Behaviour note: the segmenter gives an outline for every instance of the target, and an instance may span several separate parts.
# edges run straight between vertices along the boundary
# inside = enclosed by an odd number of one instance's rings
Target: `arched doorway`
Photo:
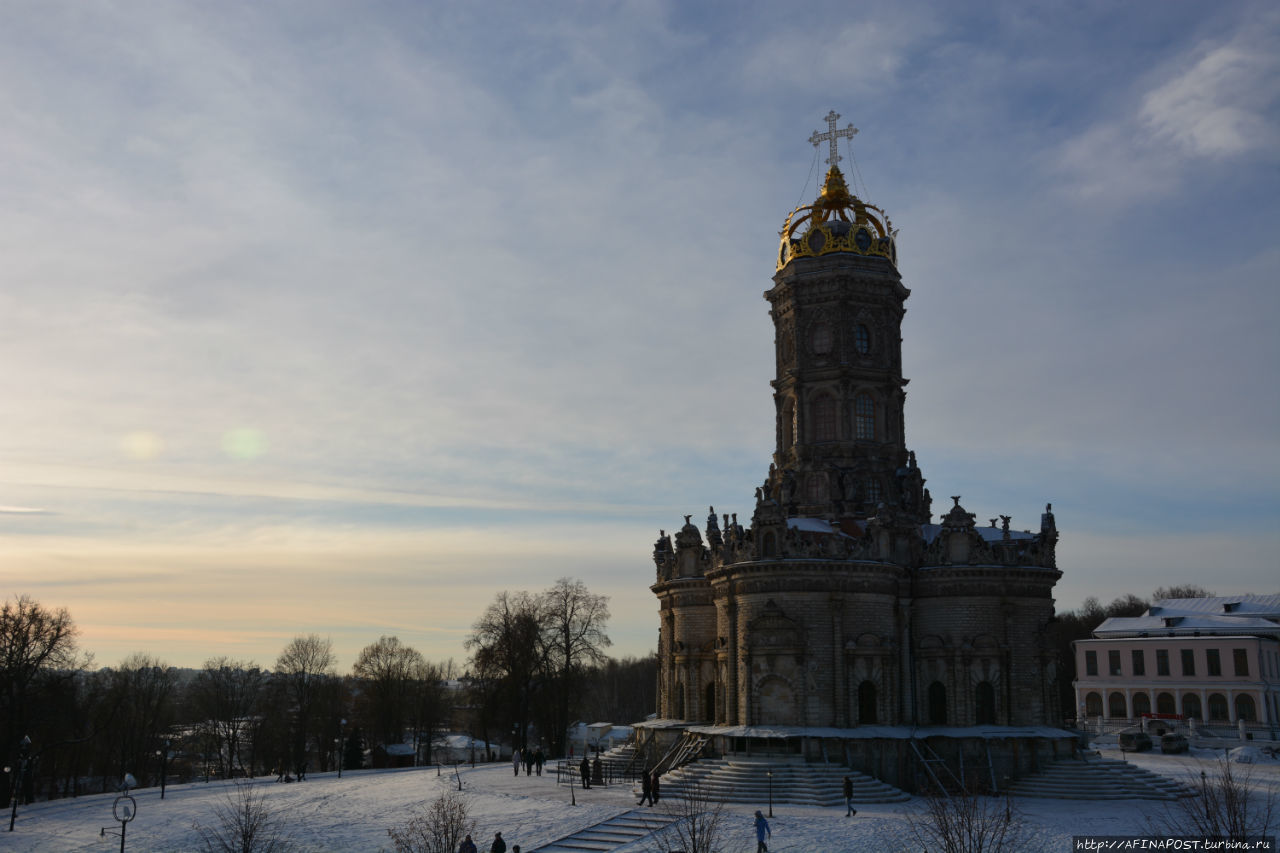
[[[877,693],[875,684],[869,680],[861,682],[858,688],[858,723],[864,725],[877,723]]]
[[[929,723],[936,725],[945,725],[947,721],[947,699],[945,686],[939,681],[935,681],[930,684],[928,692]]]
[[[703,710],[703,718],[713,723],[717,721],[715,681],[706,684],[704,700],[705,704]]]
[[[1217,692],[1209,695],[1208,700],[1208,718],[1213,721],[1228,721],[1229,717],[1228,704],[1224,695]]]
[[[1183,696],[1183,715],[1188,718],[1193,718],[1199,720],[1204,720],[1199,697],[1195,694],[1188,693]]]
[[[1156,696],[1157,713],[1173,715],[1177,713],[1174,697],[1169,692],[1162,692]]]
[[[1127,719],[1128,715],[1127,706],[1124,695],[1117,691],[1113,691],[1108,698],[1108,717],[1114,719]]]
[[[1101,717],[1103,713],[1103,703],[1101,695],[1096,692],[1089,692],[1085,698],[1085,713],[1087,717]]]
[[[996,723],[996,704],[994,686],[988,681],[978,682],[975,688],[975,722],[980,725],[991,725]]]
[[[685,708],[685,688],[683,683],[677,682],[675,691],[674,704],[674,715],[676,719],[684,720]]]
[[[1150,701],[1148,695],[1144,692],[1139,692],[1133,695],[1133,716],[1140,717],[1151,713]]]
[[[1247,722],[1256,722],[1256,709],[1254,701],[1252,697],[1246,694],[1241,694],[1236,697],[1235,701],[1237,719]]]

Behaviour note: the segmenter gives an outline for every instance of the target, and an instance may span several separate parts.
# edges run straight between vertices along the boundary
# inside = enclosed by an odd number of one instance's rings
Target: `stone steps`
[[[1126,762],[1108,759],[1094,759],[1086,761],[1068,759],[1055,762],[1040,772],[1012,782],[1009,787],[1010,793],[1016,796],[1093,800],[1112,799],[1171,800],[1194,795],[1193,791],[1176,781]]]
[[[619,815],[535,849],[530,853],[607,853],[650,835],[674,822],[678,818],[658,812],[634,810]]]
[[[734,759],[702,759],[662,776],[660,797],[683,798],[693,789],[698,795],[722,802],[763,803],[772,798],[773,802],[799,805],[844,806],[843,779],[847,774],[853,782],[853,802],[858,803],[884,803],[906,801],[909,795],[870,776],[839,766],[790,762],[753,761]],[[771,783],[767,774],[772,771]]]

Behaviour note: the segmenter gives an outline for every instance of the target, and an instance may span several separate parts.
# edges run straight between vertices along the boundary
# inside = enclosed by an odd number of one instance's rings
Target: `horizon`
[[[219,655],[268,667],[296,634],[330,636],[344,672],[363,647],[392,634],[434,661],[466,662],[463,640],[498,591],[541,591],[567,576],[610,598],[611,656],[651,654],[658,628],[651,543],[690,513],[701,528],[710,505],[747,523],[773,451],[772,328],[765,299],[784,217],[816,196],[825,156],[806,141],[832,109],[861,132],[839,151],[852,190],[893,217],[908,300],[903,335],[907,439],[941,511],[955,494],[981,524],[1002,513],[1031,530],[1050,501],[1058,521],[1059,611],[1177,584],[1200,584],[1219,595],[1274,592],[1280,532],[1270,514],[1280,500],[1280,335],[1280,255],[1270,227],[1280,216],[1280,12],[1263,2],[1224,2],[1208,20],[1197,3],[952,6],[935,0],[883,7],[820,3],[802,20],[780,20],[768,4],[750,3],[729,14],[658,1],[540,12],[512,3],[485,17],[388,1],[360,10],[322,1],[299,12],[238,2],[209,9],[143,4],[111,9],[64,2],[12,9],[0,38],[0,181],[6,265],[1,293],[0,564],[7,600],[26,593],[47,608],[67,608],[100,667],[138,651],[187,669]]]

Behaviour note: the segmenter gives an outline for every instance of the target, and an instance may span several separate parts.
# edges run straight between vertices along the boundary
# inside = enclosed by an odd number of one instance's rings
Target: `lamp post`
[[[167,768],[167,760],[171,741],[167,738],[162,741],[162,749],[156,750],[156,755],[160,761],[160,776],[161,800],[165,798]]]
[[[773,818],[772,803],[772,769],[765,771],[768,778],[768,788],[769,810],[769,817]]]
[[[30,750],[32,742],[29,736],[24,736],[19,745],[19,762],[15,773],[11,773],[10,777],[11,795],[11,817],[9,831],[14,831],[18,803],[19,789],[24,785],[26,776],[29,771]]]
[[[343,718],[340,721],[340,729],[339,738],[335,738],[335,743],[339,744],[338,765],[338,778],[341,779],[343,766],[345,758],[345,727],[347,723],[347,719]]]

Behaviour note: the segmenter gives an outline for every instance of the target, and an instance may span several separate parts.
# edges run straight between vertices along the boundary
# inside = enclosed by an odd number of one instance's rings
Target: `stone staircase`
[[[1170,800],[1196,795],[1190,788],[1174,780],[1123,761],[1095,758],[1090,760],[1066,759],[1054,762],[1040,772],[1021,778],[1009,784],[1009,792],[1016,796],[1093,800],[1118,799]]]
[[[844,806],[843,779],[847,774],[853,781],[853,803],[883,803],[907,801],[909,795],[872,777],[839,765],[811,764],[798,760],[703,759],[686,765],[661,777],[661,798],[683,798],[693,789],[698,795],[716,801],[742,803],[766,803],[769,799],[771,786],[773,802],[799,805]],[[771,770],[772,783],[767,775]]]
[[[652,809],[643,811],[637,809],[624,813],[533,850],[532,853],[606,853],[650,835],[674,822],[679,818]]]

